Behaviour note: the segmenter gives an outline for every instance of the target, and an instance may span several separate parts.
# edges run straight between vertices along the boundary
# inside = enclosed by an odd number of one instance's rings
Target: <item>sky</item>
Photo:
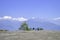
[[[31,17],[44,18],[55,18],[60,17],[60,0],[0,0],[0,17],[5,16],[19,17],[31,18]]]
[[[3,19],[8,19],[20,21],[26,21],[31,18],[33,19],[36,18],[43,18],[46,19],[44,18],[50,19],[55,19],[52,21],[54,21],[54,23],[59,24],[60,26],[60,0],[0,0],[0,20]],[[54,20],[57,20],[56,23]]]

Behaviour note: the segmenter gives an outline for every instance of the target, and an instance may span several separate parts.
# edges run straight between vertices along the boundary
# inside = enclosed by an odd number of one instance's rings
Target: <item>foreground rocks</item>
[[[13,32],[0,32],[0,40],[60,40],[60,32],[52,31],[17,31]]]

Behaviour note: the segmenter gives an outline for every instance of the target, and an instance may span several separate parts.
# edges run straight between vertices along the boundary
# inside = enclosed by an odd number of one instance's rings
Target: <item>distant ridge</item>
[[[37,27],[42,28],[45,30],[60,30],[60,25],[55,24],[47,20],[41,19],[35,18],[37,19],[30,19],[27,21],[26,21],[29,27],[31,28],[35,27],[36,29]],[[21,22],[20,21],[10,20],[0,20],[0,29],[4,29],[11,30],[18,30],[19,26],[20,28]]]

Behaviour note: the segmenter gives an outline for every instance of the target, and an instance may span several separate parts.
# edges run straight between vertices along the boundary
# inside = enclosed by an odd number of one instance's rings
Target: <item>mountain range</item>
[[[38,28],[43,28],[45,30],[60,30],[60,25],[58,25],[54,23],[47,20],[37,18],[35,19],[30,19],[27,21],[26,21],[29,27],[31,28],[35,27],[34,28],[40,27]],[[22,22],[21,21],[11,20],[12,19],[4,20],[6,19],[2,20],[4,19],[0,20],[0,29],[13,30],[19,30],[17,29],[21,26]]]

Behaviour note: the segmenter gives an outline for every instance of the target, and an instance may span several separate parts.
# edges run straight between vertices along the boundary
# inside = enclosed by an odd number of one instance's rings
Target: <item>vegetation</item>
[[[24,21],[19,29],[20,30],[25,30],[29,31],[30,30],[27,23],[25,22]]]
[[[4,32],[9,30],[0,30],[0,32]]]
[[[38,32],[40,29],[41,28],[37,28]]]
[[[40,30],[45,30],[42,28],[40,28]]]
[[[37,28],[38,32],[40,30],[43,30],[43,28]]]
[[[35,28],[32,29],[35,30]]]
[[[36,28],[32,27],[34,28],[29,28],[27,23],[25,22],[24,21],[19,29],[20,30],[27,30],[25,31],[34,30],[39,30],[37,31],[42,30],[44,29],[42,28]]]

